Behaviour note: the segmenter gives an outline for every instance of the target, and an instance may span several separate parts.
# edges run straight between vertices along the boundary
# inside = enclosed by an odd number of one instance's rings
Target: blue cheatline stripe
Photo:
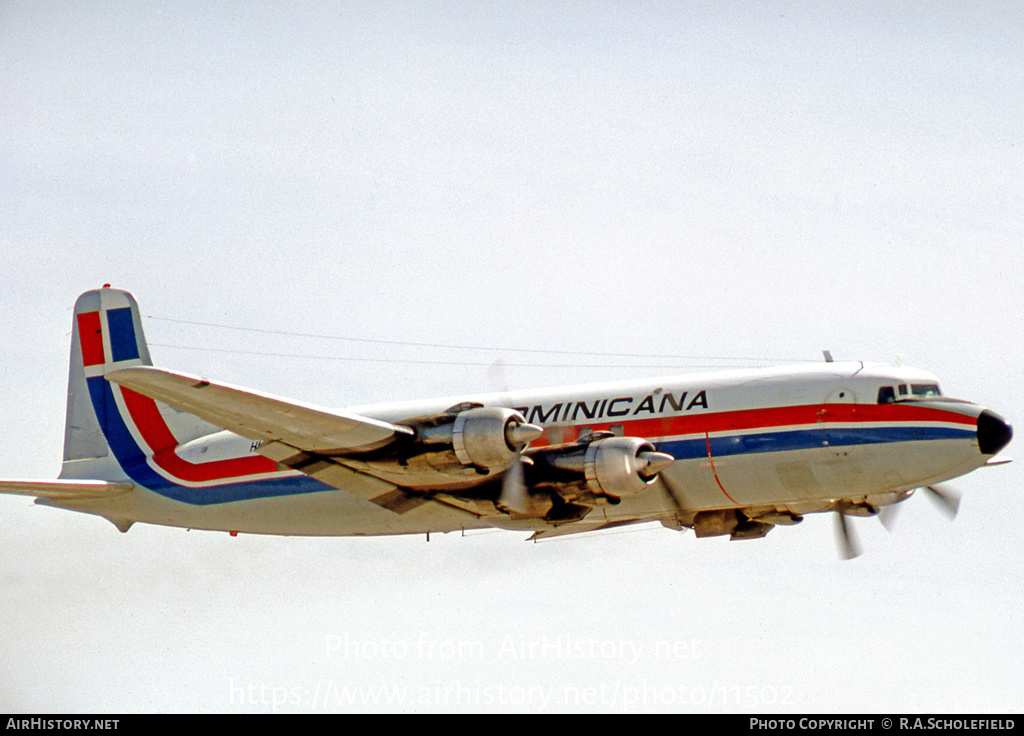
[[[195,505],[210,505],[244,500],[318,492],[336,489],[309,476],[288,476],[194,488],[177,484],[156,472],[148,463],[145,454],[129,431],[117,407],[110,383],[101,376],[86,379],[96,414],[111,449],[125,473],[135,482],[144,487],[170,499]]]
[[[106,311],[109,330],[109,336],[111,348],[111,358],[113,362],[136,359],[140,358],[131,306],[117,309],[110,309]]]
[[[975,430],[940,427],[895,425],[882,427],[836,428],[820,428],[800,430],[778,431],[753,434],[710,437],[712,457],[719,457],[823,448],[904,442],[939,440],[969,440],[975,437]],[[672,455],[678,460],[706,458],[708,454],[707,438],[700,436],[690,439],[660,441],[655,443],[658,450]]]

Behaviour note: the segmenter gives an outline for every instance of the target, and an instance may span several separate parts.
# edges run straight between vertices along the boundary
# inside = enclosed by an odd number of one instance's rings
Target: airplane
[[[1012,440],[1012,428],[1003,417],[977,404],[945,397],[935,375],[907,366],[833,361],[826,350],[824,362],[522,391],[518,390],[332,410],[153,366],[137,302],[130,293],[107,286],[81,294],[74,307],[63,463],[57,481],[0,480],[0,492],[34,496],[39,504],[102,516],[124,532],[136,522],[237,533],[316,536],[427,534],[494,528],[532,533],[531,541],[652,521],[700,537],[761,538],[777,526],[792,526],[811,513],[835,513],[844,558],[858,554],[845,517],[878,515],[925,488],[953,514],[959,497],[937,485],[985,466],[1010,462],[996,457]]]

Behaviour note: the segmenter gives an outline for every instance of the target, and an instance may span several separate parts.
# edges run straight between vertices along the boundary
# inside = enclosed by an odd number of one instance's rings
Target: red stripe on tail
[[[101,365],[105,363],[102,330],[99,312],[81,313],[77,315],[79,338],[84,366],[90,366]]]

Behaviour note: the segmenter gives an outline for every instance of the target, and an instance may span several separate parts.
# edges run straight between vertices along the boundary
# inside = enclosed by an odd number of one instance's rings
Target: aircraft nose
[[[1001,451],[1011,440],[1013,435],[1012,427],[999,415],[986,409],[978,416],[977,425],[977,436],[979,448],[982,454],[989,455],[994,455]]]

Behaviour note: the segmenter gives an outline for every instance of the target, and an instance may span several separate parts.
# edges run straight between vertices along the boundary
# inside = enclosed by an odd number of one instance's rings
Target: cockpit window
[[[884,386],[879,389],[878,398],[878,404],[896,403],[897,399],[897,388],[899,393],[899,401],[928,399],[943,397],[938,384],[914,384],[908,385],[902,384],[897,387],[891,386]]]

